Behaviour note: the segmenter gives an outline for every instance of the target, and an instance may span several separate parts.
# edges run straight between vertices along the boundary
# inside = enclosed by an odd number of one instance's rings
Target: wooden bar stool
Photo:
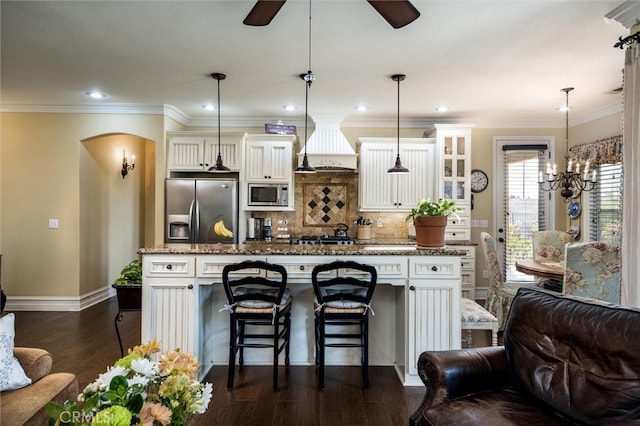
[[[224,266],[222,278],[228,304],[223,309],[230,311],[230,333],[227,389],[232,391],[234,378],[236,354],[239,353],[239,366],[244,364],[244,348],[273,348],[273,388],[275,392],[278,388],[278,367],[279,355],[284,349],[285,357],[285,365],[289,366],[290,318],[292,295],[287,286],[287,272],[283,266],[256,260]],[[248,332],[247,327],[259,327],[263,330],[268,327],[269,332]]]
[[[350,261],[337,261],[332,263],[315,266],[312,272],[312,281],[315,297],[315,331],[316,363],[319,367],[319,388],[324,390],[325,352],[326,347],[342,348],[355,347],[361,347],[361,361],[364,387],[369,388],[368,347],[368,320],[372,297],[376,286],[377,274],[375,267]],[[320,277],[322,273],[336,271],[337,276],[332,274],[329,278]],[[331,327],[331,332],[327,332],[327,327]],[[354,326],[358,328],[357,332],[353,331]]]

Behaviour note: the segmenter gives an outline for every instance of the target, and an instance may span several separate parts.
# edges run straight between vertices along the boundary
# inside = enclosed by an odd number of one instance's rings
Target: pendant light
[[[211,76],[213,79],[217,80],[217,89],[218,93],[217,106],[218,115],[217,113],[218,129],[218,153],[217,157],[216,164],[208,169],[208,172],[215,173],[223,173],[230,172],[230,168],[223,165],[223,161],[221,155],[221,134],[220,125],[221,127],[220,118],[220,81],[226,79],[226,75],[221,73],[212,73]]]
[[[400,81],[406,80],[406,75],[402,74],[395,74],[391,76],[392,80],[397,82],[397,153],[395,165],[391,168],[387,170],[387,173],[394,174],[407,174],[410,172],[406,167],[402,166],[399,153],[400,135]]]
[[[316,173],[316,170],[309,163],[307,155],[307,145],[308,117],[308,93],[312,83],[315,79],[315,75],[311,72],[311,0],[309,0],[309,20],[308,43],[308,71],[304,74],[300,74],[300,78],[305,82],[305,118],[304,143],[304,154],[302,164],[293,171],[296,173]]]

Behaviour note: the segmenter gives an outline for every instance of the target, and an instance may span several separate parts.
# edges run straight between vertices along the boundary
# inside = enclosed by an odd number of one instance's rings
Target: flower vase
[[[414,223],[417,247],[424,247],[433,248],[444,247],[445,243],[445,231],[447,223],[447,216],[420,216],[413,219]]]

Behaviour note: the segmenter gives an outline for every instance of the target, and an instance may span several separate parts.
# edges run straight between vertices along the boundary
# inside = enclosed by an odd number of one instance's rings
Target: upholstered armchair
[[[621,286],[620,265],[620,247],[602,242],[584,242],[567,244],[565,251],[565,270],[563,288],[563,293],[591,298],[618,304],[620,303]]]
[[[565,245],[573,241],[574,239],[573,235],[564,231],[554,230],[546,230],[544,231],[536,231],[532,232],[533,260],[543,263],[564,263],[565,257]],[[557,291],[561,291],[562,286],[562,282],[542,277],[535,277],[534,284],[539,287],[550,289]]]

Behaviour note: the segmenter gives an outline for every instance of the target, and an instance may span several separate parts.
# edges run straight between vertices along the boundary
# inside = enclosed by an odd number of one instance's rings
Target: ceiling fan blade
[[[265,26],[269,24],[284,4],[286,0],[258,0],[244,20],[243,22],[245,25],[258,26]]]
[[[394,28],[400,28],[405,26],[417,19],[420,15],[420,12],[407,0],[367,0],[385,19]]]

